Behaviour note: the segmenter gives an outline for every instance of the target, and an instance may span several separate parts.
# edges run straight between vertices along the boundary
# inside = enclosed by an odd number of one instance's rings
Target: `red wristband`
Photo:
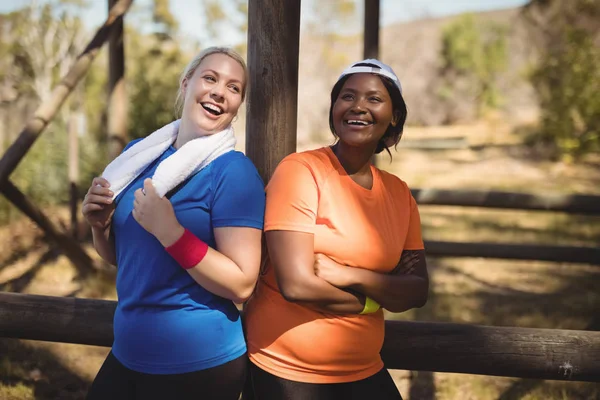
[[[194,267],[201,262],[207,253],[209,246],[197,237],[187,229],[185,229],[183,235],[174,243],[170,246],[166,247],[165,250],[179,263],[181,267],[187,270]]]

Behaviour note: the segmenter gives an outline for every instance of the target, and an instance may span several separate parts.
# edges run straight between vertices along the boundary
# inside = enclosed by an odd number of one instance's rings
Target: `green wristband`
[[[365,297],[365,302],[364,309],[360,312],[361,316],[363,314],[370,314],[375,312],[379,310],[380,309],[380,305],[374,300],[369,297]]]

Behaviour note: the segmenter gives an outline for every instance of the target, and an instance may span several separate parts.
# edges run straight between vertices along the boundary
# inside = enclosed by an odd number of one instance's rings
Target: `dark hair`
[[[385,149],[391,157],[391,153],[385,143],[386,139],[393,137],[395,138],[394,147],[398,144],[402,136],[404,126],[407,116],[407,107],[402,95],[397,85],[389,78],[381,75],[377,75],[385,86],[392,100],[393,114],[398,117],[396,126],[389,125],[386,131],[378,143],[374,154],[378,154]],[[351,75],[347,75],[338,80],[332,89],[331,94],[331,102],[329,114],[329,123],[332,134],[337,138],[333,121],[333,107],[345,83]],[[365,63],[360,63],[352,66],[362,66],[377,67],[376,65]]]

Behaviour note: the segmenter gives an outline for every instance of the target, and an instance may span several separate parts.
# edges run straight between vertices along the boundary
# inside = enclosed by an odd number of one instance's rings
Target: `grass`
[[[430,300],[424,308],[397,315],[387,314],[390,319],[442,321],[503,326],[600,330],[600,270],[598,266],[530,261],[493,260],[474,258],[430,258],[431,288]],[[537,160],[519,147],[483,148],[474,150],[424,151],[400,149],[391,165],[383,158],[379,165],[401,177],[412,187],[431,187],[456,189],[503,190],[542,193],[600,193],[600,164],[570,165]],[[466,241],[487,241],[505,243],[536,243],[554,245],[598,246],[600,242],[600,217],[513,210],[470,209],[457,207],[423,206],[421,210],[424,236],[431,240]],[[0,339],[0,400],[81,399],[108,351],[104,348],[66,344]],[[8,226],[0,227],[0,290],[39,294],[114,299],[114,275],[106,274],[84,281],[77,280],[75,271],[66,258],[48,245],[37,228],[24,218]],[[600,398],[600,385],[592,383],[556,382],[458,374],[399,371],[391,371],[404,397],[413,400],[556,400],[577,399],[588,400]],[[480,130],[486,127],[479,126],[424,129],[409,128],[405,134],[425,137],[430,134],[455,136],[462,135],[477,144],[481,144]],[[66,209],[46,210],[56,220],[69,221]],[[502,144],[500,135],[492,136],[494,144]],[[511,147],[518,143],[513,136],[507,135]],[[94,254],[88,243],[89,254]]]

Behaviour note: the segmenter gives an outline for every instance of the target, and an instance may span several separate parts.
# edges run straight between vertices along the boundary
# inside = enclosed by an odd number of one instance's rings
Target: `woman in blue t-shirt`
[[[101,177],[95,178],[83,202],[82,212],[92,228],[94,247],[102,258],[118,267],[116,287],[119,300],[114,319],[114,341],[112,349],[90,388],[87,399],[212,399],[237,400],[244,384],[246,365],[246,348],[239,314],[234,304],[244,302],[252,293],[259,270],[265,201],[263,183],[251,161],[233,148],[235,144],[231,123],[244,99],[248,81],[248,74],[244,61],[237,53],[225,48],[209,48],[200,53],[187,67],[182,75],[178,100],[181,105],[181,119],[162,128],[143,139],[134,141],[106,169]]]

